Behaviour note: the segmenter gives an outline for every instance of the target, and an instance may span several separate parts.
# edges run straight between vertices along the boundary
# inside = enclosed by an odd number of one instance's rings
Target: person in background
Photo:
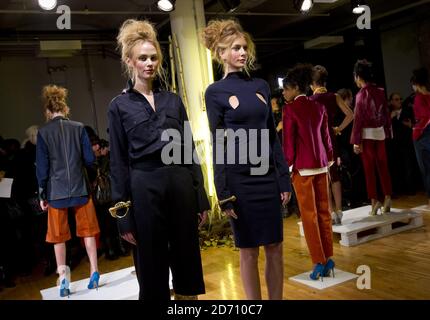
[[[272,95],[271,102],[271,106],[274,118],[275,125],[276,131],[278,135],[279,141],[282,142],[282,136],[283,138],[282,131],[283,127],[282,122],[282,97],[280,93],[276,91],[276,93]]]
[[[70,292],[70,279],[66,273],[66,243],[71,237],[68,221],[68,208],[74,208],[76,223],[76,232],[78,237],[83,237],[90,263],[90,280],[88,284],[88,289],[98,288],[100,276],[98,271],[97,254],[95,235],[100,232],[95,210],[89,188],[86,183],[84,172],[84,167],[93,165],[95,159],[93,154],[88,136],[84,128],[83,124],[69,120],[68,115],[70,110],[66,102],[67,94],[67,89],[53,85],[44,86],[42,93],[44,104],[44,110],[48,123],[40,128],[37,136],[36,155],[36,171],[39,188],[40,205],[43,210],[48,211],[48,225],[46,241],[54,244],[54,248],[60,282],[60,297],[69,296]]]
[[[389,106],[391,114],[391,120],[393,132],[393,139],[388,142],[388,160],[390,167],[390,171],[393,181],[393,189],[394,193],[412,195],[416,193],[416,176],[417,162],[412,137],[413,113],[413,109],[409,106],[402,106],[402,99],[399,93],[392,93],[389,98]]]
[[[413,74],[411,78],[411,82],[414,92],[416,93],[413,107],[415,119],[415,123],[413,126],[413,137],[416,156],[423,180],[425,189],[428,197],[428,205],[430,208],[430,93],[428,89],[429,81],[429,76],[427,68],[421,68],[413,71]]]
[[[330,195],[331,211],[332,220],[334,224],[340,224],[343,216],[342,209],[342,187],[339,173],[341,162],[340,153],[338,149],[336,136],[340,135],[346,127],[350,124],[353,119],[353,113],[349,106],[343,101],[342,97],[334,93],[328,92],[327,87],[326,89],[328,74],[326,68],[320,65],[313,66],[312,79],[312,83],[310,87],[313,92],[313,94],[310,99],[316,101],[325,106],[328,117],[328,123],[333,152],[333,159],[335,160],[335,164],[330,167],[329,173],[330,189],[334,199],[334,203]],[[344,115],[343,121],[339,124],[335,123],[335,118],[339,110],[341,110]]]

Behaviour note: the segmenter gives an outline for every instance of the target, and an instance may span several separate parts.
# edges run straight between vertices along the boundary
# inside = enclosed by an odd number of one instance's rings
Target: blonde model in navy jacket
[[[174,293],[183,296],[195,296],[205,292],[202,270],[198,234],[198,212],[204,219],[210,206],[204,190],[202,173],[198,164],[169,164],[161,158],[162,150],[168,143],[160,138],[166,129],[177,129],[183,140],[184,124],[187,119],[186,111],[179,97],[173,93],[156,89],[153,85],[153,81],[162,64],[162,55],[153,26],[146,21],[130,20],[123,23],[117,39],[122,51],[122,60],[128,69],[131,80],[128,88],[111,102],[108,113],[109,118],[110,158],[112,185],[112,197],[114,202],[131,200],[132,208],[125,218],[118,219],[122,238],[136,245],[135,263],[140,290],[138,298],[148,301],[165,301],[170,299],[169,278],[169,266],[172,272]]]

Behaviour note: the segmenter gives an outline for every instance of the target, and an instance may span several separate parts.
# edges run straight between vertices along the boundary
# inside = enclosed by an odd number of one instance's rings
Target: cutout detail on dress
[[[257,91],[256,95],[266,106],[267,104],[267,103],[264,98],[262,94],[258,92]]]
[[[235,109],[239,106],[239,101],[237,97],[238,96],[230,96],[229,99],[229,103],[232,108]]]

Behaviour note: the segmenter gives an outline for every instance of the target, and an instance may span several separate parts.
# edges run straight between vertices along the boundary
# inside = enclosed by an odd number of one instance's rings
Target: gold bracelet
[[[119,202],[114,205],[114,207],[109,208],[109,211],[112,217],[120,219],[124,218],[128,213],[131,206],[131,201],[126,201],[128,202]],[[127,209],[124,215],[117,215],[117,211],[125,208]]]

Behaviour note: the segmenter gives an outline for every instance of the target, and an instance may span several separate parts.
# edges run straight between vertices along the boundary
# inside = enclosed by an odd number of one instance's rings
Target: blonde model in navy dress
[[[247,76],[243,71],[255,60],[252,40],[236,21],[228,20],[210,22],[204,32],[205,45],[213,52],[214,56],[224,67],[225,75],[223,79],[209,86],[205,95],[209,125],[214,138],[213,143],[215,182],[218,198],[223,201],[234,195],[237,200],[224,203],[221,208],[230,217],[235,239],[236,246],[240,248],[241,275],[245,290],[248,299],[261,299],[260,281],[258,274],[258,246],[264,246],[266,254],[266,279],[270,299],[282,299],[283,273],[282,251],[283,231],[281,205],[285,205],[289,200],[291,189],[289,173],[275,129],[273,116],[270,105],[270,88],[264,80]],[[228,129],[235,134],[239,132],[246,133],[247,140],[234,141],[234,158],[230,157],[232,151],[228,147],[231,141],[227,141],[227,152],[222,155],[217,155],[219,144],[224,144],[223,130]],[[250,170],[260,167],[262,163],[256,163],[249,151],[254,148],[269,166],[258,175]],[[240,154],[240,148],[249,152],[245,156]],[[227,134],[227,140],[231,138]]]

